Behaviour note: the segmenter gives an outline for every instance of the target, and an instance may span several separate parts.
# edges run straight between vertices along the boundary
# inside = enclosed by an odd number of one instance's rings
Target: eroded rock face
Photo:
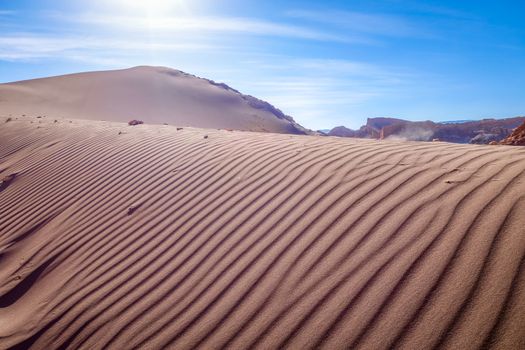
[[[515,129],[514,130],[511,135],[500,142],[500,144],[507,145],[514,145],[525,146],[525,121],[523,124]]]
[[[393,118],[368,118],[367,123],[358,130],[349,129],[342,126],[332,129],[328,134],[332,136],[365,138],[384,139],[393,139],[417,141],[431,141],[435,138],[445,142],[464,143],[487,144],[494,141],[498,142],[509,136],[514,128],[525,122],[525,117],[514,117],[516,118],[498,119],[487,119],[476,121],[466,121],[455,123],[435,123],[431,121],[420,121],[416,122]]]

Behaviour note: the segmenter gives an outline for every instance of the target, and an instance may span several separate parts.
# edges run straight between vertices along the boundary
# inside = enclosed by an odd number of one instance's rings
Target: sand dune
[[[286,348],[426,349],[525,348],[525,148],[385,141],[227,131],[145,125],[131,127],[118,123],[27,117],[0,124],[0,176],[16,175],[5,181],[0,193],[0,348],[12,347],[42,349],[202,348],[257,349]]]
[[[223,84],[204,79],[176,70],[164,67],[139,66],[129,69],[82,73],[24,81],[0,85],[0,109],[3,114],[11,114],[44,115],[53,119],[58,117],[126,122],[137,119],[150,123],[209,128],[228,128],[238,130],[301,134],[308,132],[288,116],[268,103],[243,94]]]

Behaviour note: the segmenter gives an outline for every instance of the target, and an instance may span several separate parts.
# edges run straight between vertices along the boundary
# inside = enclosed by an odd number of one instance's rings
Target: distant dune
[[[4,110],[0,125],[0,347],[44,349],[162,349],[277,349],[281,348],[372,349],[474,349],[478,348],[525,349],[525,148],[333,138],[147,125],[131,126],[119,123],[14,116],[7,123]],[[40,81],[12,86],[31,93]],[[59,100],[78,107],[78,98]],[[146,109],[132,116],[147,119]],[[156,73],[160,82],[170,77],[164,73]],[[114,73],[126,75],[142,69]],[[86,109],[96,108],[86,99]]]
[[[201,78],[176,70],[163,67],[140,66],[133,68],[120,70],[82,73],[24,81],[0,85],[0,111],[4,114],[46,115],[51,118],[61,117],[126,122],[135,118],[150,123],[209,128],[225,128],[241,130],[301,134],[308,132],[288,116],[268,103],[248,95],[244,95],[224,84]]]

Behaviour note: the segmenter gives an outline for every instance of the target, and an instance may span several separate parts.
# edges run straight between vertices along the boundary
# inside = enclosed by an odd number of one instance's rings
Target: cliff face
[[[435,123],[431,121],[420,121],[416,122],[393,118],[368,118],[367,123],[358,130],[354,130],[343,127],[338,127],[331,130],[328,134],[334,136],[365,138],[386,139],[395,139],[417,141],[430,141],[434,139],[438,139],[442,141],[458,143],[466,143],[487,144],[493,141],[497,142],[504,139],[509,136],[514,128],[525,122],[525,117],[514,117],[516,118],[498,119],[486,119],[478,121],[472,121],[457,123]]]
[[[516,145],[525,146],[525,121],[523,124],[515,129],[514,130],[511,135],[500,142],[500,144],[507,145]]]

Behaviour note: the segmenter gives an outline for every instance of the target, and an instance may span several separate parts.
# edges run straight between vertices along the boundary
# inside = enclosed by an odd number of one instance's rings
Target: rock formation
[[[525,146],[525,121],[523,124],[515,129],[514,130],[511,135],[500,142],[500,144],[507,145],[514,145]]]

